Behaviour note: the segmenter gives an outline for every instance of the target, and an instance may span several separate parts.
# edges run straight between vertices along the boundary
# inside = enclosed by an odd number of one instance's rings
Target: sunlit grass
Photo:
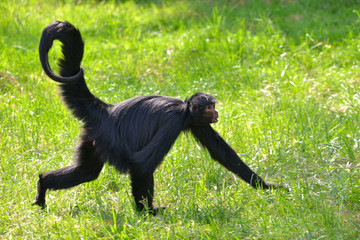
[[[359,6],[357,1],[259,1],[46,1],[4,1],[0,3],[0,107],[0,131],[0,238],[65,239],[219,239],[355,239],[359,237],[360,228],[359,143],[360,139],[359,114],[360,105],[359,52]],[[51,191],[47,196],[48,208],[43,211],[31,205],[36,193],[37,174],[70,164],[81,124],[73,118],[59,97],[56,84],[45,76],[39,63],[37,49],[42,29],[55,19],[70,21],[79,28],[85,41],[85,53],[83,65],[89,87],[94,94],[106,101],[114,103],[139,95],[158,94],[185,98],[197,91],[209,92],[217,97],[220,120],[214,127],[231,145],[248,165],[266,179],[283,184],[289,188],[290,192],[274,191],[266,192],[254,190],[212,160],[207,152],[200,149],[190,135],[181,135],[156,173],[155,202],[168,207],[164,214],[154,217],[135,213],[128,177],[117,173],[113,168],[106,166],[97,180],[65,191]],[[59,53],[51,51],[52,66]]]

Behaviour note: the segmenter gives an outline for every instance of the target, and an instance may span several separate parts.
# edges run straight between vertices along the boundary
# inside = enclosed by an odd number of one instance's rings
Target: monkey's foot
[[[34,205],[32,206],[36,205],[42,208],[43,210],[46,206],[46,205],[45,201],[41,201],[37,200],[31,204]]]
[[[160,213],[166,209],[166,207],[164,206],[156,207],[155,206],[151,207],[149,210],[148,208],[148,213],[154,215],[152,216],[156,216],[159,212]]]

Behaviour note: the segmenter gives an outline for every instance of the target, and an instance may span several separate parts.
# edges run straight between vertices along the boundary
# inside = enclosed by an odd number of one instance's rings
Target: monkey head
[[[192,97],[187,100],[186,100],[188,104],[191,118],[190,125],[200,126],[218,122],[218,113],[215,109],[215,105],[218,101],[211,95],[206,93],[197,93],[192,96]]]

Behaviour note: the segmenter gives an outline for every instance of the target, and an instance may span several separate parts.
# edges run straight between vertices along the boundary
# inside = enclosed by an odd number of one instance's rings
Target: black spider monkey
[[[120,172],[130,174],[132,190],[137,209],[140,211],[146,208],[150,213],[156,214],[158,208],[153,206],[154,182],[153,173],[170,149],[176,139],[182,131],[190,131],[199,143],[208,149],[211,157],[255,188],[269,189],[280,187],[272,183],[266,182],[255,173],[240,159],[236,153],[219,135],[209,124],[218,122],[218,114],[215,108],[216,99],[208,93],[197,93],[183,101],[177,98],[153,95],[133,98],[114,105],[103,102],[96,97],[89,91],[84,78],[84,72],[80,65],[83,55],[84,44],[80,32],[69,22],[54,21],[43,30],[39,48],[40,60],[45,73],[52,79],[60,83],[61,93],[67,106],[72,110],[73,115],[84,122],[83,130],[77,148],[76,161],[73,165],[60,169],[40,174],[37,184],[37,194],[34,204],[45,207],[45,194],[48,189],[65,189],[96,179],[107,161]],[[49,66],[48,57],[48,52],[56,39],[62,42],[63,59],[59,59],[60,76],[55,74]]]

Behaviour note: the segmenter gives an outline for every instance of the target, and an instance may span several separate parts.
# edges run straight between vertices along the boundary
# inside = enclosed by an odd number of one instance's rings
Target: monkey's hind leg
[[[132,191],[136,205],[137,211],[142,211],[146,209],[150,214],[155,215],[160,211],[158,210],[163,210],[166,208],[162,206],[158,207],[157,207],[153,205],[154,185],[154,181],[153,174],[144,175],[140,175],[133,172],[131,172],[130,175],[132,190]]]
[[[52,171],[40,174],[39,179],[37,183],[37,193],[35,201],[33,204],[43,207],[45,206],[45,197],[47,189],[52,189],[54,190],[70,188],[85,182],[91,181],[96,179],[100,173],[102,169],[104,163],[100,160],[98,155],[95,150],[91,142],[82,142],[78,150],[78,155],[77,160],[75,164],[67,167]]]

